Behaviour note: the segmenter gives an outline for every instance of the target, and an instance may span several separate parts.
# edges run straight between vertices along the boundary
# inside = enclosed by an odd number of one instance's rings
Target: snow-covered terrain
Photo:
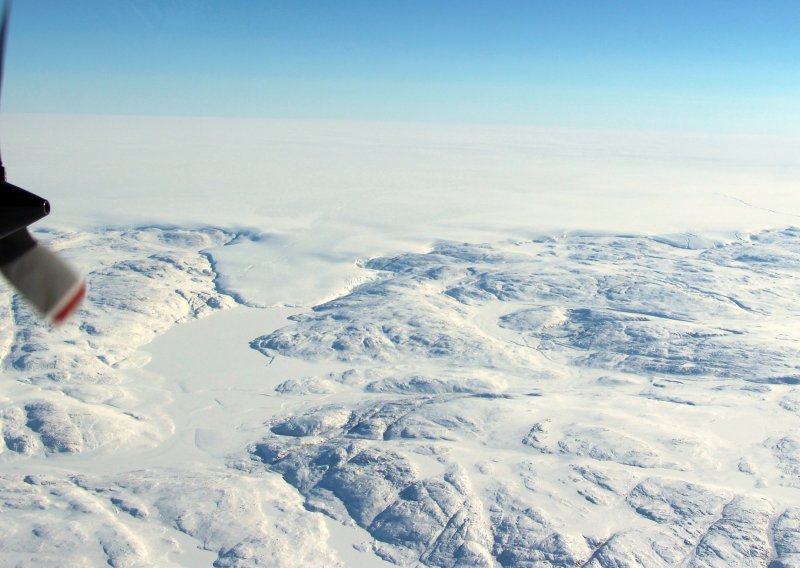
[[[76,320],[54,331],[39,323],[14,295],[3,293],[0,477],[0,564],[12,566],[630,566],[800,566],[800,227],[800,198],[791,190],[800,171],[798,141],[461,127],[61,117],[10,117],[11,180],[49,196],[58,211],[36,234],[89,274],[90,296]],[[73,176],[61,178],[40,162],[70,165]],[[78,126],[83,144],[60,145]],[[47,144],[34,142],[46,125]]]

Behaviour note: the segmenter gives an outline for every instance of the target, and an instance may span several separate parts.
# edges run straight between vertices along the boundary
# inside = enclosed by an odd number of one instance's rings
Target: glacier
[[[175,119],[5,116],[10,158],[26,188],[50,187],[62,213],[35,233],[88,275],[89,297],[77,318],[58,330],[45,327],[9,290],[0,291],[2,373],[0,407],[0,564],[12,566],[697,566],[800,566],[800,339],[797,328],[800,275],[796,142],[661,134],[590,132],[491,127]],[[51,133],[48,145],[23,134],[30,128]]]

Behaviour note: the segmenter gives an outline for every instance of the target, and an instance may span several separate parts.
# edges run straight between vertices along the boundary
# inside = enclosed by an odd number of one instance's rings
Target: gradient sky
[[[800,127],[800,2],[720,0],[527,0],[282,0],[15,0],[10,32],[3,109],[10,112],[230,116],[248,117],[497,123],[584,128],[619,128],[796,135]]]

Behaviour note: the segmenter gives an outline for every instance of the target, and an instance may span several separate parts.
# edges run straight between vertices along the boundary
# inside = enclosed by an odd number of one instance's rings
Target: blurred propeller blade
[[[5,56],[5,52],[7,41],[7,35],[8,23],[10,16],[10,0],[6,0],[3,4],[2,13],[0,23],[0,91],[2,90]]]
[[[63,323],[69,315],[76,311],[86,294],[86,282],[68,264],[44,246],[38,244],[26,227],[50,213],[50,205],[47,200],[7,182],[5,170],[0,156],[0,272],[46,320],[56,325]],[[3,5],[0,23],[0,91],[2,87],[8,24],[10,15],[10,0],[6,0]]]
[[[10,16],[10,0],[5,0],[3,3],[2,13],[0,23],[0,94],[2,93],[2,89],[4,73],[5,55],[7,40],[7,35],[8,23]],[[2,155],[0,152],[0,178],[4,182],[6,179],[6,174],[2,159]]]
[[[47,248],[37,243],[25,228],[0,240],[0,272],[47,321],[57,325],[63,323],[80,305],[86,293],[86,282],[69,265]]]

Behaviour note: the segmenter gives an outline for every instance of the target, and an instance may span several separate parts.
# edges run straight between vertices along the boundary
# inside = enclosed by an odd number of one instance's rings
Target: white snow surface
[[[622,132],[584,132],[503,127],[243,120],[11,115],[2,118],[4,156],[12,182],[50,198],[55,210],[35,234],[87,273],[91,291],[79,316],[60,329],[48,329],[7,289],[0,296],[2,358],[0,472],[0,565],[7,566],[746,566],[800,566],[800,196],[800,140]]]

